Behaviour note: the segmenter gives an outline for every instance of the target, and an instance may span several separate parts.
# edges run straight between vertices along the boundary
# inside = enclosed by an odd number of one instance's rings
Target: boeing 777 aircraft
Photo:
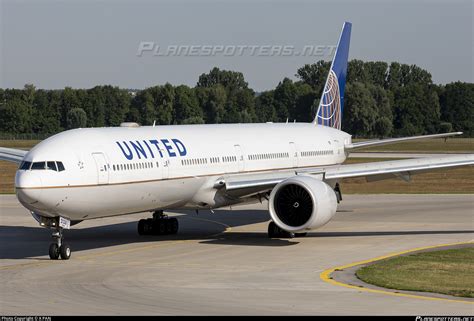
[[[368,141],[353,143],[350,134],[341,131],[341,123],[351,29],[351,23],[345,22],[313,123],[285,123],[143,126],[128,122],[114,128],[86,128],[64,131],[41,142],[29,151],[0,148],[0,159],[20,163],[15,179],[17,197],[41,226],[53,229],[54,242],[49,246],[50,259],[70,259],[71,248],[63,240],[63,230],[84,220],[142,212],[152,212],[152,217],[138,222],[138,234],[173,234],[178,232],[178,219],[165,216],[162,211],[173,209],[213,209],[225,206],[268,200],[271,221],[268,228],[269,238],[303,236],[307,231],[321,227],[335,215],[338,203],[342,198],[338,182],[346,177],[364,177],[369,181],[398,177],[407,180],[413,174],[426,171],[474,164],[474,154],[358,164],[343,164],[350,152],[360,148],[409,140],[457,135],[462,133],[452,133]]]

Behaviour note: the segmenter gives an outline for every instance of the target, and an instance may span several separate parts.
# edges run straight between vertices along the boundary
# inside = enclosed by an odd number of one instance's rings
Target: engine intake
[[[322,226],[328,222],[334,215],[337,209],[337,198],[333,189],[328,185],[322,181],[308,176],[295,176],[284,181],[275,186],[270,196],[269,203],[269,212],[274,222],[281,228],[290,232],[296,232],[314,229]]]

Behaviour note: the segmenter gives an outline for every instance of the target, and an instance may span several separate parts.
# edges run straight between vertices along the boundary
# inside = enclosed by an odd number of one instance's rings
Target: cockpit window
[[[59,172],[62,171],[66,170],[65,169],[64,166],[62,162],[55,162],[57,163],[57,167]]]
[[[31,167],[31,170],[44,170],[45,168],[45,164],[46,166],[45,162],[34,162]]]
[[[19,169],[22,170],[29,170],[31,166],[32,163],[30,162],[25,161],[23,162],[22,162]]]
[[[45,169],[57,171],[57,167],[55,162],[53,161],[48,161],[47,164],[47,168]]]
[[[20,170],[44,170],[63,171],[65,170],[64,166],[62,162],[49,161],[45,162],[35,162],[33,163],[24,161],[20,166]]]

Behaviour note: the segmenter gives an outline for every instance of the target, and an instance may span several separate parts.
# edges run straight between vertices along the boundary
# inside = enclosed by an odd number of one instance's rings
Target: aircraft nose
[[[17,171],[15,179],[15,184],[16,188],[17,196],[20,201],[24,203],[31,204],[38,203],[42,192],[42,183],[41,178],[39,174],[33,171]]]

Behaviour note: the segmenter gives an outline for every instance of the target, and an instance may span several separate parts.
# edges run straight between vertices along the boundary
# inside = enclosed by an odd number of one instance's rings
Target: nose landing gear
[[[139,235],[168,235],[177,234],[179,228],[179,224],[177,218],[170,218],[166,215],[165,215],[162,210],[153,212],[153,218],[139,220],[137,228]]]
[[[71,250],[69,245],[68,244],[64,244],[63,241],[62,229],[60,226],[52,235],[53,239],[55,239],[55,243],[50,244],[49,251],[49,253],[50,259],[55,260],[59,259],[60,256],[62,260],[67,260],[70,258],[71,254]]]

